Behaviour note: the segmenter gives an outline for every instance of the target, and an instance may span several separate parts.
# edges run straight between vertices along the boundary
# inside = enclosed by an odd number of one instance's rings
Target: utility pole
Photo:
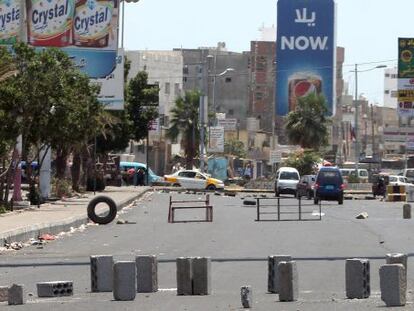
[[[358,64],[355,64],[355,124],[354,128],[355,136],[355,171],[357,177],[358,175],[359,155],[359,151],[358,132],[358,124],[359,120],[358,117],[359,112],[358,101]]]

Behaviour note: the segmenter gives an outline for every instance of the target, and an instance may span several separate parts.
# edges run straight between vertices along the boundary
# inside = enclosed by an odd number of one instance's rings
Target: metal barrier
[[[210,197],[208,193],[205,200],[172,200],[172,196],[170,196],[169,206],[168,221],[169,223],[186,222],[213,222],[213,207],[210,203]],[[206,209],[205,220],[193,220],[175,221],[175,209],[201,209]]]
[[[322,215],[321,200],[317,205],[308,203],[303,204],[301,198],[297,198],[298,204],[281,204],[281,200],[289,198],[279,197],[275,197],[273,198],[257,198],[256,206],[257,208],[257,216],[256,221],[313,221],[322,220]],[[299,216],[297,218],[281,219],[281,215],[285,214],[296,214]],[[263,219],[262,215],[277,215],[277,219]],[[298,208],[294,212],[282,210],[281,209],[286,207],[289,208]],[[316,216],[320,216],[317,218],[305,218],[302,216],[309,214]],[[275,211],[263,211],[263,209],[272,208],[276,208],[278,209]],[[313,208],[318,206],[318,215],[315,215]],[[311,212],[302,210],[312,206],[312,210]],[[270,202],[270,204],[263,203],[265,202]],[[275,205],[273,202],[276,200]]]

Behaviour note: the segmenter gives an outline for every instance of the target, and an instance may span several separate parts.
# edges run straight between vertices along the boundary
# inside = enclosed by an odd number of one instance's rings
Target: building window
[[[183,77],[183,82],[187,82],[187,77]]]
[[[165,94],[170,94],[170,84],[171,83],[167,82],[165,84]]]
[[[390,91],[389,90],[385,90],[385,94],[388,94],[386,95],[390,94]]]
[[[174,86],[174,95],[179,95],[180,93],[180,85],[179,83],[175,83]]]
[[[391,77],[393,79],[397,79],[397,74],[392,74]]]
[[[184,66],[186,67],[183,67],[183,74],[185,75],[189,74],[189,70],[188,66]]]
[[[226,83],[228,83],[232,82],[232,78],[230,77],[226,77],[225,80]]]
[[[233,116],[234,114],[234,110],[233,109],[229,109],[228,111],[228,115]]]
[[[386,73],[385,76],[387,78],[391,77],[390,76],[390,74]]]
[[[263,93],[259,92],[256,92],[255,95],[256,100],[263,100]]]

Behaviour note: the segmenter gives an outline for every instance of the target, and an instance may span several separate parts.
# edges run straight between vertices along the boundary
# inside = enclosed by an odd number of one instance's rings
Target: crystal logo
[[[98,26],[101,24],[106,23],[112,18],[112,14],[110,9],[107,7],[103,9],[101,6],[101,10],[97,10],[90,15],[85,17],[76,16],[74,22],[74,26],[76,31],[80,33],[88,33],[90,29],[89,28],[93,26]]]
[[[0,29],[2,30],[6,29],[6,25],[17,21],[20,19],[20,10],[17,8],[12,8],[12,10],[8,12],[2,13],[0,13]]]
[[[281,41],[281,49],[284,50],[288,49],[289,50],[298,50],[302,51],[310,49],[313,50],[326,50],[328,42],[328,36],[320,37],[316,37],[312,36],[308,37],[302,36],[297,37],[291,36],[290,37],[282,36]]]
[[[68,15],[69,1],[69,0],[66,1],[66,2],[60,5],[56,3],[53,7],[42,10],[35,9],[32,13],[32,22],[35,26],[35,28],[42,27],[42,28],[47,26],[48,22],[48,21],[63,17]]]

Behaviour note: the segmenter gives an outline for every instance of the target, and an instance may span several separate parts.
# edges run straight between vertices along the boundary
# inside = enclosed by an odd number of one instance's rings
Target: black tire
[[[182,186],[178,183],[175,183],[174,182],[173,187],[179,187]]]
[[[206,189],[207,190],[215,191],[216,189],[217,188],[213,185],[208,185]]]
[[[117,214],[117,207],[115,202],[110,198],[106,196],[97,196],[89,202],[87,209],[87,213],[90,220],[95,223],[102,224],[107,224],[113,221],[115,218]],[[100,203],[104,203],[108,205],[109,207],[109,212],[108,214],[104,216],[100,216],[96,214],[95,210],[96,206]]]
[[[343,205],[343,196],[340,196],[338,200],[338,204],[341,205]]]

